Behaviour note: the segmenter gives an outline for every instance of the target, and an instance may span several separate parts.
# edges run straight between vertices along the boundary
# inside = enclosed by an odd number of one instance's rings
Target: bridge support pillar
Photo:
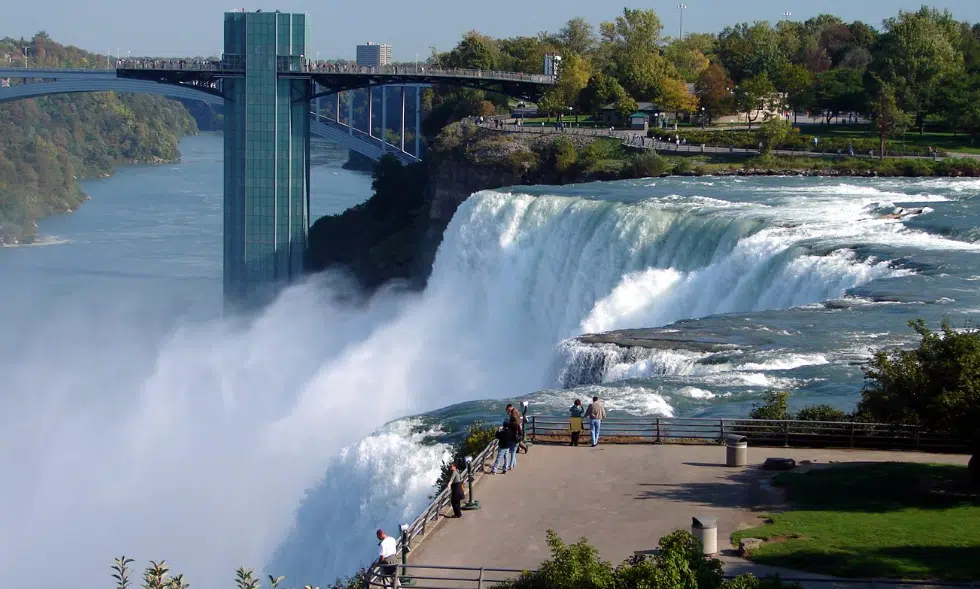
[[[421,121],[421,94],[422,90],[421,86],[416,86],[415,124],[415,147],[414,154],[417,159],[421,157],[420,151]]]
[[[405,135],[406,101],[406,87],[402,85],[400,95],[401,100],[400,133],[400,149],[403,153],[405,150]]]
[[[382,111],[381,118],[381,129],[380,133],[381,145],[381,152],[383,156],[386,151],[387,143],[387,110],[386,90],[387,86],[381,86],[381,107]]]
[[[373,137],[373,87],[368,87],[368,111],[367,132],[369,137]]]
[[[353,115],[354,111],[353,106],[353,93],[349,91],[347,92],[348,106],[348,132],[349,136],[353,136],[353,131],[354,127],[353,122]]]
[[[306,15],[269,12],[225,13],[225,55],[247,56],[244,76],[226,78],[223,84],[226,113],[224,140],[224,285],[226,301],[250,304],[268,301],[280,286],[305,272],[309,219],[309,156],[311,79],[278,78],[278,70],[285,66],[300,69],[308,40]]]

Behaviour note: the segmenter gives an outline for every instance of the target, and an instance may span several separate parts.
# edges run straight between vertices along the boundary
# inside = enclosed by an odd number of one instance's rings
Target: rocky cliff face
[[[501,134],[466,123],[456,123],[445,128],[427,152],[426,161],[412,166],[402,166],[392,159],[383,159],[375,169],[373,187],[376,193],[370,200],[339,215],[320,218],[311,228],[310,241],[311,271],[320,271],[333,267],[342,267],[350,271],[366,290],[371,291],[390,281],[401,280],[413,288],[424,288],[444,231],[460,204],[475,192],[509,186],[535,184],[557,184],[565,180],[548,161],[553,136]],[[591,142],[590,138],[574,137],[576,145]]]

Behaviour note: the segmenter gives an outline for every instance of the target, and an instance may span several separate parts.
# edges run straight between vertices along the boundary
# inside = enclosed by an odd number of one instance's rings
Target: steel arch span
[[[95,79],[68,78],[68,79],[30,84],[21,84],[0,88],[0,103],[17,100],[60,94],[109,91],[153,94],[173,98],[196,100],[213,104],[223,104],[224,100],[221,96],[202,89],[182,85],[99,76]]]

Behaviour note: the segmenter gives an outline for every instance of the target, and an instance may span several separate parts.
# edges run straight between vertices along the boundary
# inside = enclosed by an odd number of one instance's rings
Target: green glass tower
[[[224,60],[244,63],[244,76],[225,78],[222,85],[225,100],[224,161],[224,289],[226,301],[241,301],[255,297],[265,298],[280,285],[300,275],[305,270],[309,221],[309,101],[311,80],[300,76],[290,77],[289,72],[300,73],[305,61],[309,35],[307,15],[272,12],[231,12],[224,15]]]

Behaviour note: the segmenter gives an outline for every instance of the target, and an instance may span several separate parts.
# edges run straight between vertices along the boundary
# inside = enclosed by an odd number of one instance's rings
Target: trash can
[[[713,517],[694,517],[692,520],[692,535],[701,541],[705,555],[712,555],[718,553],[717,542],[717,519]]]
[[[727,438],[727,466],[732,467],[741,467],[747,465],[747,437],[734,435]]]

